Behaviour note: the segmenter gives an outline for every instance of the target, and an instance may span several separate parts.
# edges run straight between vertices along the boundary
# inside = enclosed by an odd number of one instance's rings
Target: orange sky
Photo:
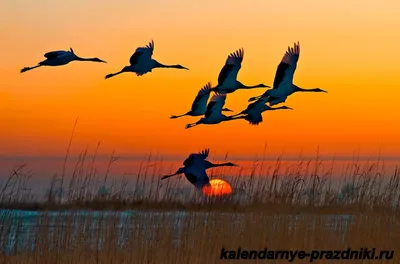
[[[262,152],[264,143],[268,142],[271,153],[279,153],[284,149],[285,153],[296,155],[302,150],[313,155],[318,144],[323,154],[350,155],[357,149],[364,155],[377,154],[381,148],[385,155],[396,156],[400,145],[399,133],[400,123],[399,109],[400,55],[398,51],[400,20],[400,1],[319,1],[315,0],[297,1],[226,1],[134,1],[55,1],[51,0],[31,1],[15,0],[0,2],[1,29],[0,34],[0,156],[64,155],[75,119],[80,116],[74,142],[74,153],[87,145],[94,149],[98,141],[102,140],[102,151],[107,154],[115,148],[117,153],[128,154],[142,153],[151,150],[167,154],[185,154],[208,147],[219,153],[229,152],[238,155],[252,155]],[[328,94],[294,94],[285,104],[295,109],[263,113],[264,121],[258,128],[240,120],[209,126],[202,125],[188,130],[184,129],[185,124],[199,120],[190,116],[172,120],[168,116],[187,112],[198,90],[209,81],[216,85],[219,72],[228,54],[242,47],[246,50],[238,80],[249,85],[261,83],[272,85],[277,66],[285,51],[295,40],[301,43],[301,52],[294,83],[305,88],[319,87],[328,90]],[[119,70],[126,65],[135,49],[148,43],[153,38],[155,42],[154,58],[164,64],[182,64],[191,70],[158,69],[141,77],[128,73],[106,80],[105,75]],[[70,47],[81,57],[99,57],[109,63],[74,62],[62,67],[45,67],[19,74],[21,67],[35,65],[44,58],[43,53]],[[246,108],[248,98],[263,93],[263,88],[247,91],[238,91],[228,96],[225,106],[236,111]]]

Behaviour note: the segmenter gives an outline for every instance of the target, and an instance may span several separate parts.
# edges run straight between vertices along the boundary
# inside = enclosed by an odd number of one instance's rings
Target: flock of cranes
[[[259,96],[250,98],[248,102],[252,102],[246,109],[235,115],[228,116],[222,113],[224,111],[233,111],[224,107],[227,95],[240,89],[267,88],[272,88],[264,84],[249,86],[243,84],[237,80],[237,76],[240,69],[244,54],[244,50],[240,49],[229,55],[218,77],[218,83],[216,87],[212,88],[210,83],[203,87],[198,93],[192,105],[192,109],[185,114],[176,116],[175,114],[170,118],[175,118],[187,115],[194,116],[205,115],[195,123],[187,124],[185,128],[190,128],[202,124],[218,124],[222,122],[238,119],[245,119],[252,125],[257,125],[263,121],[262,114],[266,110],[293,109],[286,106],[277,107],[273,108],[272,106],[286,101],[287,97],[295,92],[327,92],[319,88],[307,89],[301,88],[293,84],[293,79],[300,53],[300,47],[299,43],[294,43],[294,47],[289,47],[278,66],[275,77],[272,89],[268,89],[266,92]],[[214,94],[208,104],[206,104],[212,90]]]
[[[218,79],[218,83],[214,88],[209,81],[203,88],[199,90],[192,104],[191,110],[182,115],[173,115],[169,118],[173,119],[185,116],[203,116],[197,122],[185,125],[187,129],[202,124],[218,124],[222,122],[238,119],[243,119],[247,121],[252,125],[257,125],[263,121],[262,115],[263,111],[283,109],[293,109],[286,106],[272,108],[271,106],[285,102],[289,96],[296,92],[328,92],[319,88],[307,89],[301,88],[292,83],[300,53],[300,44],[295,42],[293,47],[289,47],[285,53],[277,68],[273,84],[273,88],[261,83],[261,84],[251,86],[245,85],[236,79],[242,63],[244,55],[244,50],[240,49],[230,54],[219,74]],[[178,169],[175,174],[165,176],[161,178],[162,180],[175,175],[184,174],[188,181],[194,185],[197,189],[201,189],[205,186],[209,186],[209,179],[206,173],[207,169],[219,166],[238,166],[232,163],[214,164],[206,160],[209,154],[209,149],[206,149],[199,153],[191,154],[183,163],[184,167]],[[106,75],[105,79],[127,72],[134,72],[138,77],[150,72],[156,68],[171,68],[188,70],[189,69],[181,65],[165,65],[152,58],[154,49],[154,41],[143,47],[138,47],[134,53],[129,59],[130,65],[123,67],[120,71]],[[267,90],[261,95],[251,98],[247,101],[251,102],[246,109],[237,114],[228,116],[221,112],[234,112],[224,107],[227,95],[232,93],[240,89],[253,89],[255,88],[272,88]],[[84,58],[77,56],[72,48],[68,51],[52,51],[44,54],[45,60],[40,62],[35,66],[22,68],[21,73],[43,66],[58,66],[65,65],[73,61],[89,61],[106,63],[106,61],[96,58]],[[211,99],[208,99],[213,91],[214,93]]]
[[[232,110],[224,107],[227,94],[230,94],[240,89],[271,88],[263,83],[251,86],[245,85],[236,79],[242,63],[244,55],[244,50],[240,49],[230,54],[219,74],[218,79],[218,84],[213,88],[209,82],[199,91],[192,104],[191,110],[184,114],[180,115],[171,115],[171,119],[178,118],[184,116],[204,116],[196,122],[186,125],[187,129],[202,124],[218,124],[222,122],[238,119],[245,119],[252,125],[257,125],[263,121],[262,114],[266,110],[293,109],[289,107],[284,106],[273,108],[271,106],[285,102],[288,96],[296,92],[327,92],[319,88],[307,89],[301,88],[293,84],[293,79],[300,53],[300,47],[299,43],[294,43],[294,47],[289,47],[278,66],[275,77],[272,89],[266,90],[262,95],[250,98],[249,102],[255,102],[248,105],[246,109],[235,115],[227,116],[221,112],[232,112]],[[181,65],[165,65],[152,58],[154,49],[154,41],[151,41],[147,46],[137,48],[130,58],[130,65],[123,67],[120,71],[106,75],[105,79],[127,72],[132,72],[139,76],[146,74],[156,68],[172,68],[189,70]],[[106,63],[106,61],[96,58],[84,58],[77,56],[72,48],[68,51],[59,50],[49,52],[44,54],[45,60],[32,67],[24,67],[21,71],[21,73],[43,66],[58,66],[65,65],[73,61],[89,61]],[[208,102],[211,92],[215,93]]]

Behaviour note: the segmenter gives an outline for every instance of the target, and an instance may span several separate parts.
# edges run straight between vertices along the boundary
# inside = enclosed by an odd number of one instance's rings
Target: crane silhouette
[[[225,94],[232,93],[239,89],[267,88],[271,87],[263,84],[260,84],[252,86],[248,86],[241,83],[241,82],[237,81],[237,77],[238,73],[241,68],[241,64],[243,60],[244,53],[244,49],[242,48],[234,52],[229,55],[224,65],[219,74],[218,78],[218,82],[217,86],[212,89],[216,92]]]
[[[71,62],[72,61],[84,61],[101,62],[106,63],[106,61],[104,61],[98,58],[82,58],[76,55],[73,50],[71,47],[69,51],[60,50],[56,51],[51,51],[44,54],[45,60],[38,63],[38,65],[30,67],[24,67],[20,72],[22,73],[43,66],[60,66],[65,65]]]
[[[141,76],[149,72],[152,72],[152,69],[157,68],[169,68],[184,69],[189,70],[189,69],[180,65],[165,65],[160,63],[152,58],[153,53],[154,49],[154,41],[152,40],[149,44],[144,47],[139,47],[130,58],[130,65],[125,67],[120,71],[115,73],[111,73],[105,76],[105,79],[107,79],[125,72],[134,72],[137,76]]]
[[[307,89],[301,88],[293,84],[293,79],[300,53],[300,47],[299,43],[294,43],[294,47],[289,47],[277,68],[273,85],[273,88],[268,90],[260,96],[252,97],[247,101],[251,102],[261,98],[269,97],[268,101],[271,106],[281,103],[285,102],[288,96],[296,92],[323,92],[327,93],[327,91],[317,88]]]
[[[173,119],[188,115],[189,116],[200,116],[205,114],[206,112],[207,106],[207,102],[210,96],[212,90],[210,81],[203,88],[199,90],[197,95],[194,100],[192,104],[191,110],[184,114],[180,115],[173,115],[169,118]],[[233,111],[227,108],[223,108],[222,111],[227,111],[231,112]]]
[[[268,100],[268,96],[263,98],[259,99],[255,102],[248,105],[246,109],[237,114],[231,116],[229,117],[235,118],[237,119],[242,118],[246,120],[252,125],[257,125],[262,122],[263,122],[262,113],[266,111],[285,109],[293,110],[293,108],[286,106],[282,106],[273,108],[267,105],[266,104]]]
[[[201,190],[206,186],[210,186],[209,179],[208,174],[207,176],[206,170],[211,168],[225,166],[237,166],[239,165],[229,162],[225,163],[217,164],[212,163],[206,160],[209,155],[209,149],[205,149],[198,153],[190,154],[188,158],[183,162],[184,167],[179,168],[174,174],[162,176],[161,180],[163,180],[176,175],[184,174],[186,178],[191,184],[195,186],[196,189]]]
[[[222,115],[222,110],[225,103],[226,98],[226,94],[221,94],[215,93],[217,94],[214,94],[207,106],[207,108],[203,118],[202,118],[198,121],[194,123],[188,124],[186,125],[186,129],[189,128],[196,126],[200,124],[218,124],[224,121],[227,121],[235,119],[239,119],[241,117],[229,117],[223,114]]]

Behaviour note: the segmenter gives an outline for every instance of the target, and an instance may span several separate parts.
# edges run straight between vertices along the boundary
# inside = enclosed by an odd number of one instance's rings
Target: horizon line
[[[228,159],[242,161],[276,161],[279,159],[282,161],[293,161],[316,160],[318,156],[314,155],[251,155],[253,156],[247,155],[231,156],[228,154],[223,155],[211,155],[207,158],[210,160],[216,160],[214,159],[223,160]],[[395,156],[387,155],[389,156],[371,155],[344,155],[340,156],[332,155],[319,155],[317,160],[324,161],[369,161],[373,160],[378,161],[400,161],[400,156]],[[138,161],[136,160],[145,161],[182,161],[188,157],[188,155],[164,155],[156,154],[152,155],[146,154],[139,155],[114,155],[113,157],[117,159],[115,162],[122,161]],[[66,155],[47,156],[49,155],[28,156],[14,155],[10,156],[6,155],[0,155],[0,161],[12,161],[35,160],[57,160],[64,161]],[[108,161],[111,159],[111,155],[97,155],[94,161]],[[79,155],[68,156],[67,161],[75,160],[79,160]],[[93,159],[94,155],[86,155],[86,159]]]

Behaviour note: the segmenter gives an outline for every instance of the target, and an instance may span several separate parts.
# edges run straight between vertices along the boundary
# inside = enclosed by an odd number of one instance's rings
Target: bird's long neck
[[[210,163],[210,168],[218,167],[227,166],[231,166],[231,163],[222,163],[218,164]]]
[[[153,68],[179,68],[179,65],[166,65],[162,64],[155,60],[153,60],[153,66],[154,64]]]
[[[262,88],[265,86],[262,84],[256,84],[258,85],[249,86],[245,85],[240,82],[238,82],[240,90],[241,89],[249,89],[258,88]]]
[[[275,110],[284,109],[288,109],[288,108],[284,106],[276,107],[270,107],[266,106],[268,107],[267,110]]]
[[[295,91],[298,92],[319,92],[319,89],[317,88],[306,89],[298,87],[299,86],[295,86]]]
[[[96,58],[83,58],[76,56],[76,60],[79,61],[96,61]]]

